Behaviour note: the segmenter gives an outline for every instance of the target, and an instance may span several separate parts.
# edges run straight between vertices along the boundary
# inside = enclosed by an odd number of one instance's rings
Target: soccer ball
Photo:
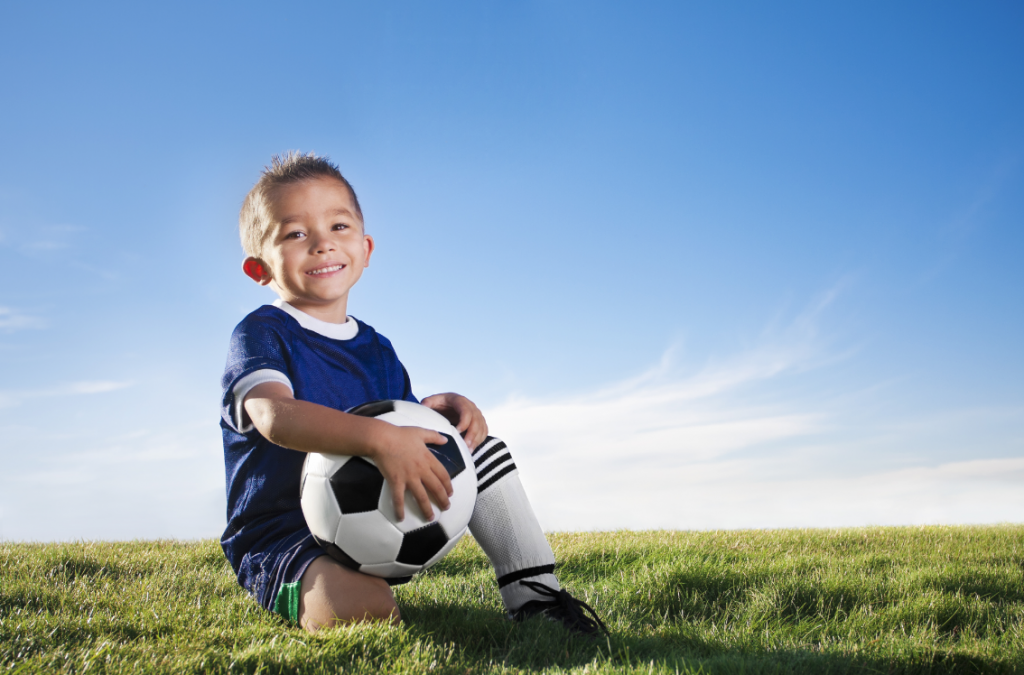
[[[451,550],[466,531],[475,506],[477,483],[471,454],[460,434],[440,413],[421,405],[399,400],[371,402],[351,409],[348,413],[375,418],[400,426],[416,426],[438,431],[448,439],[444,445],[427,445],[448,471],[453,489],[449,511],[442,511],[435,505],[435,521],[427,521],[410,491],[405,492],[405,519],[399,523],[395,513],[390,486],[372,460],[362,457],[309,453],[303,467],[300,491],[301,508],[308,526],[318,544],[333,558],[350,569],[387,579],[391,583],[402,583],[435,563]]]

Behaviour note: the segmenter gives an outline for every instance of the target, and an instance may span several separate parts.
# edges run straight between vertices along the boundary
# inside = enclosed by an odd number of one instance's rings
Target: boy
[[[374,253],[374,240],[365,233],[361,208],[350,184],[327,158],[291,153],[273,161],[246,197],[239,218],[246,276],[276,292],[280,299],[251,313],[234,330],[223,380],[222,428],[227,476],[228,525],[220,542],[240,582],[266,609],[278,612],[311,632],[341,622],[365,620],[400,621],[399,611],[387,582],[345,568],[326,555],[313,540],[299,508],[299,478],[305,452],[321,452],[372,458],[392,487],[396,512],[402,518],[407,490],[429,518],[433,513],[431,501],[446,510],[452,489],[448,474],[426,445],[444,441],[438,433],[343,413],[348,408],[377,399],[401,399],[416,402],[408,376],[389,341],[364,323],[347,315],[347,297]],[[494,566],[502,598],[510,617],[519,620],[541,613],[578,632],[595,633],[600,622],[582,612],[586,605],[559,588],[554,572],[554,557],[529,504],[505,443],[487,435],[487,423],[478,408],[463,396],[447,393],[425,397],[421,403],[442,413],[454,424],[474,451],[479,490],[470,530]]]

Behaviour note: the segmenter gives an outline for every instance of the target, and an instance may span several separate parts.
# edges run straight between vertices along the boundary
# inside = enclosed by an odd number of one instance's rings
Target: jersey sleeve
[[[254,387],[269,382],[275,382],[282,383],[294,392],[294,388],[289,378],[283,373],[277,370],[269,369],[262,369],[250,373],[240,378],[235,384],[232,390],[233,401],[232,406],[232,420],[237,430],[242,433],[247,433],[254,428],[244,407],[245,398]]]
[[[257,318],[250,315],[238,325],[232,335],[224,374],[222,378],[222,417],[224,422],[234,430],[244,434],[253,430],[242,407],[245,395],[258,384],[269,381],[279,381],[292,387],[288,371],[288,352],[284,337],[273,322]]]

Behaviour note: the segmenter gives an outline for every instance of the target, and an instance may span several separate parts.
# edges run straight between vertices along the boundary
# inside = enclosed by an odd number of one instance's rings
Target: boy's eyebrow
[[[358,217],[351,211],[344,208],[339,208],[327,212],[329,216],[346,215],[356,219]],[[279,225],[285,225],[302,217],[296,214],[297,215],[290,215],[283,218],[279,221]]]

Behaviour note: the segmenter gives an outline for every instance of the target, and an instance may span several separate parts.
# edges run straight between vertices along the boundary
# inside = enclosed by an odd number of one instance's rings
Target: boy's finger
[[[449,487],[446,486],[441,476],[436,474],[427,479],[428,492],[434,497],[434,501],[444,512],[450,508],[450,497],[452,493]],[[442,476],[447,479],[447,472],[445,471]],[[448,483],[450,486],[450,479]]]
[[[428,521],[434,521],[433,509],[425,489],[422,484],[412,484],[408,488],[413,494],[423,514]]]
[[[423,433],[422,442],[426,445],[440,445],[442,446],[446,444],[448,440],[441,432],[433,430],[420,428]]]
[[[433,461],[430,468],[434,476],[441,484],[447,497],[453,495],[453,489],[450,477],[447,470],[436,457],[432,457]]]
[[[482,423],[481,425],[478,421],[474,421],[470,428],[470,432],[475,442],[481,441],[486,435],[486,428]]]
[[[404,521],[404,499],[405,487],[404,485],[392,484],[392,497],[395,509],[396,516],[399,522]]]
[[[472,424],[465,435],[467,446],[469,446],[471,450],[475,450],[482,441],[485,436],[481,429],[479,424]]]

